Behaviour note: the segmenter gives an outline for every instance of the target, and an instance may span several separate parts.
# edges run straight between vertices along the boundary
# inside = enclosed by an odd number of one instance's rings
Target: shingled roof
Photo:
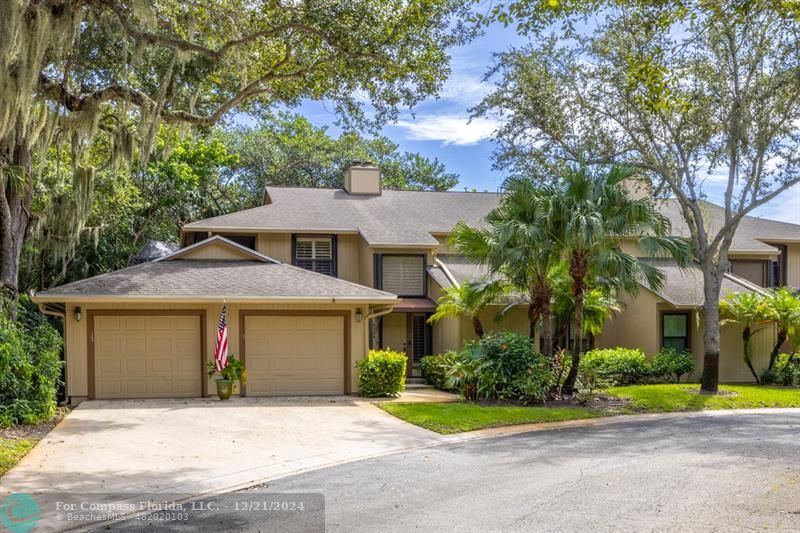
[[[679,267],[675,261],[670,259],[660,259],[644,258],[640,260],[657,267],[664,275],[664,285],[658,290],[653,292],[670,304],[679,307],[701,307],[704,302],[703,279],[700,267],[694,264],[684,268]],[[429,271],[434,279],[441,287],[445,288],[473,281],[485,280],[489,278],[486,267],[474,264],[459,256],[453,255],[439,255],[436,265],[429,267]],[[750,282],[726,273],[722,281],[721,299],[731,293],[751,292],[762,290]],[[643,288],[648,288],[645,284],[641,284]]]
[[[656,267],[664,274],[664,284],[659,290],[653,291],[667,302],[677,307],[699,307],[703,305],[705,298],[702,272],[698,265],[693,265],[683,268],[679,267],[675,261],[668,259],[640,259]],[[725,274],[722,280],[720,296],[721,300],[731,293],[743,293],[756,292],[762,290],[753,284],[730,274]]]
[[[384,190],[380,196],[351,195],[340,189],[269,188],[270,204],[188,224],[183,229],[194,231],[221,231],[226,229],[247,230],[360,233],[370,245],[434,245],[438,243],[432,234],[448,234],[459,220],[477,226],[489,211],[499,203],[499,193],[407,191]]]
[[[449,233],[458,221],[480,226],[484,217],[500,200],[500,193],[407,191],[385,190],[378,196],[352,195],[341,189],[269,188],[268,193],[271,202],[267,205],[195,222],[183,227],[190,231],[213,231],[236,230],[302,232],[360,233],[371,246],[390,245],[435,246],[437,242],[433,235]],[[731,248],[732,252],[756,252],[777,253],[777,249],[764,241],[800,242],[800,226],[793,224],[748,216],[741,221]],[[671,220],[674,234],[688,237],[689,233],[676,199],[659,201],[659,209]],[[724,219],[724,209],[709,202],[701,202],[708,229],[720,228]]]
[[[36,294],[35,300],[41,302],[64,301],[82,299],[115,298],[134,300],[162,299],[210,301],[219,300],[283,300],[328,301],[335,300],[381,302],[398,300],[393,294],[279,262],[220,237],[213,237],[206,241],[178,251],[167,257],[56,287]],[[194,259],[189,252],[208,245],[220,245],[247,252],[246,259]]]

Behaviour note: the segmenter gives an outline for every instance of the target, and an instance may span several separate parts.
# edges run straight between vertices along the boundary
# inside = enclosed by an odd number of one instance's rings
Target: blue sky
[[[449,171],[459,174],[460,182],[457,188],[464,188],[493,191],[498,189],[504,178],[503,173],[492,168],[492,154],[494,147],[490,137],[498,124],[488,119],[478,119],[470,121],[468,109],[477,104],[492,87],[491,82],[482,81],[484,75],[493,63],[492,54],[525,44],[526,38],[518,36],[513,29],[498,25],[488,28],[487,32],[466,46],[452,50],[452,72],[438,98],[430,98],[417,106],[412,112],[404,113],[396,123],[384,127],[381,133],[399,145],[401,150],[417,152],[431,158],[436,157],[444,163]],[[800,187],[796,187],[757,211],[757,215],[800,224]],[[296,110],[317,125],[328,126],[331,133],[335,135],[340,131],[334,124],[337,118],[330,107],[318,102],[307,102]],[[721,176],[711,176],[706,183],[706,189],[712,201],[719,199],[724,183],[720,181]]]

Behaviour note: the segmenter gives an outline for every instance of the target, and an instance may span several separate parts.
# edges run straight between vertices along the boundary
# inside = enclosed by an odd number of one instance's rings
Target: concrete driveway
[[[0,480],[0,496],[13,492],[124,493],[129,494],[182,493],[188,496],[228,490],[293,473],[400,450],[433,444],[443,438],[439,435],[398,420],[371,404],[345,397],[331,398],[263,399],[233,399],[228,402],[207,399],[171,400],[88,401],[80,405],[45,438],[16,467]]]
[[[442,438],[436,434],[400,421],[368,403],[340,397],[335,398],[271,399],[233,399],[225,403],[214,400],[161,400],[85,401],[63,421],[16,467],[1,479],[0,487],[6,491],[155,492],[175,491],[196,494],[244,485],[261,479],[272,478],[317,467],[434,443]]]

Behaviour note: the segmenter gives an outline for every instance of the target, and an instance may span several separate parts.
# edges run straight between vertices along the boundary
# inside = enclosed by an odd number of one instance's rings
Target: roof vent
[[[371,162],[367,161],[353,161],[345,171],[345,191],[352,195],[361,195],[380,196],[382,191],[381,180],[381,170]]]

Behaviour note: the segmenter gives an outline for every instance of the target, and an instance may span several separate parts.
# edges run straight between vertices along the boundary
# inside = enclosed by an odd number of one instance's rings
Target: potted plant
[[[216,361],[209,361],[207,365],[209,377],[213,377],[218,374],[222,377],[216,379],[217,394],[220,400],[228,400],[232,394],[234,382],[238,381],[242,384],[246,384],[246,371],[243,363],[232,356],[228,358],[226,366],[217,372]]]

